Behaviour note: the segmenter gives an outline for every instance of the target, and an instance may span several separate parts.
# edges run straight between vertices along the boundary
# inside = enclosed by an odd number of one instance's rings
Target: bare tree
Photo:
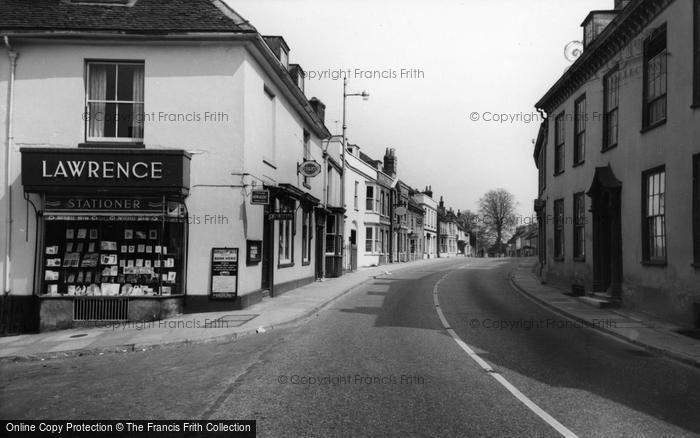
[[[488,192],[479,200],[479,212],[485,228],[496,248],[501,248],[504,235],[510,234],[516,223],[515,210],[516,203],[513,195],[504,189],[496,189]]]

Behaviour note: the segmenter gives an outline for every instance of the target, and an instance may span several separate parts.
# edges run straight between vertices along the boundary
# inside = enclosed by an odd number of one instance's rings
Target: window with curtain
[[[575,101],[575,113],[574,120],[575,130],[574,153],[574,165],[580,164],[584,162],[585,158],[586,134],[586,121],[587,117],[586,110],[586,95],[584,94]]]
[[[643,248],[643,254],[645,262],[658,263],[666,263],[666,239],[665,216],[665,167],[660,167],[643,173],[643,191],[644,195],[643,216],[644,235]]]
[[[87,141],[142,141],[144,136],[144,62],[87,62]]]
[[[310,209],[303,209],[302,224],[302,262],[306,264],[310,263],[311,255],[311,241],[312,243],[311,234],[311,218],[312,214]]]
[[[604,79],[604,124],[603,129],[604,133],[603,144],[603,150],[611,148],[617,145],[618,139],[618,122],[619,92],[619,71],[617,65],[614,69],[607,73]]]
[[[645,42],[644,51],[644,76],[645,80],[644,97],[644,110],[643,127],[646,128],[652,127],[665,121],[666,119],[667,107],[666,95],[667,91],[667,65],[666,28],[663,26],[652,34],[652,36]]]
[[[561,112],[555,119],[555,143],[554,174],[557,175],[564,172],[565,143],[565,113]]]
[[[585,225],[586,221],[585,202],[585,193],[582,192],[574,194],[574,209],[573,213],[574,217],[573,229],[574,247],[574,259],[577,261],[585,261]]]
[[[554,207],[554,258],[561,261],[564,257],[564,200],[560,199],[554,201],[553,209]]]
[[[279,265],[289,265],[293,264],[293,258],[294,220],[279,220],[279,247],[278,249]],[[295,212],[295,201],[291,200],[279,200],[279,211],[284,212]]]
[[[374,207],[375,195],[374,197],[375,192],[373,186],[368,185],[366,188],[366,211],[370,212],[375,210]]]

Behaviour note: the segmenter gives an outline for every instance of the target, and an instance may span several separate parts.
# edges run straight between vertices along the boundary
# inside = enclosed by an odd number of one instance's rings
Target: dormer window
[[[584,48],[591,44],[605,29],[619,13],[619,10],[612,10],[608,11],[592,11],[586,18],[582,24],[584,31]]]
[[[280,58],[279,56],[280,61],[285,68],[288,69],[289,65],[288,60],[288,56],[287,52],[284,51],[284,49],[281,49],[280,52]]]

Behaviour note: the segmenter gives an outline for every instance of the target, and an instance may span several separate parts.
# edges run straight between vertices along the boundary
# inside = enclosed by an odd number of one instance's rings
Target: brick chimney
[[[427,196],[431,198],[433,197],[433,193],[432,188],[431,186],[426,186],[426,188],[424,192],[423,193],[427,195]]]
[[[397,158],[395,154],[395,148],[387,148],[385,153],[383,167],[385,173],[392,176],[396,176],[397,172]]]
[[[309,101],[309,103],[315,112],[316,112],[320,119],[322,123],[325,123],[325,112],[326,106],[322,101],[315,97],[312,97]]]

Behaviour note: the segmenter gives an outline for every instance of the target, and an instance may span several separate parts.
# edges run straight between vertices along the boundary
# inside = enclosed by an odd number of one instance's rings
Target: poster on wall
[[[235,299],[237,297],[238,275],[238,260],[239,248],[212,248],[211,271],[211,293],[213,298],[231,298]]]

